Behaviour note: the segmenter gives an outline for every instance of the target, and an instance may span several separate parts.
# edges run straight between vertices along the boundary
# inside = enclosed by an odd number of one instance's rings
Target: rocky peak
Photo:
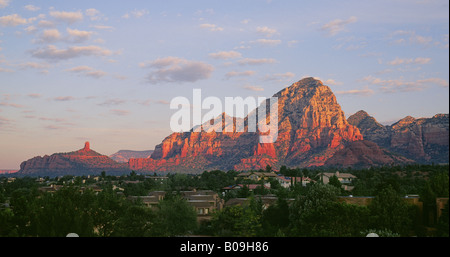
[[[84,149],[82,150],[86,151],[89,151],[90,149],[90,144],[87,140],[85,143]]]
[[[416,119],[413,117],[407,116],[390,126],[383,126],[377,123],[373,117],[367,116],[362,112],[358,112],[348,118],[349,123],[358,127],[362,133],[365,139],[372,141],[382,147],[386,148],[391,151],[404,155],[406,157],[419,162],[432,163],[430,162],[441,163],[448,163],[449,115],[447,114],[437,114],[430,118],[420,118]]]
[[[96,174],[100,174],[101,171],[114,172],[118,172],[120,173],[129,171],[127,165],[118,163],[106,156],[98,153],[90,149],[90,145],[89,142],[85,142],[84,148],[77,151],[61,153],[55,153],[50,156],[46,155],[42,157],[38,156],[30,159],[21,163],[18,174],[25,175],[27,174],[56,176],[61,175],[73,175]]]
[[[432,117],[435,119],[449,119],[449,114],[437,114]]]
[[[371,116],[366,112],[362,110],[361,110],[356,113],[350,116],[347,120],[350,124],[359,128],[363,134],[364,135],[366,130],[372,131],[380,129],[382,129],[384,126],[377,122],[375,118]]]
[[[370,116],[366,111],[362,110],[359,111],[349,117],[347,120],[350,124],[355,125],[359,124],[359,123]]]
[[[278,97],[279,113],[279,122],[282,122],[287,116],[294,126],[295,127],[313,129],[317,127],[333,127],[342,128],[348,126],[348,123],[340,106],[337,102],[336,98],[329,87],[325,85],[319,80],[312,78],[305,78],[284,89],[275,94],[274,97]]]
[[[405,126],[407,126],[414,122],[416,119],[414,117],[410,116],[406,116],[406,117],[393,124],[391,127],[395,130],[395,129],[399,129]]]

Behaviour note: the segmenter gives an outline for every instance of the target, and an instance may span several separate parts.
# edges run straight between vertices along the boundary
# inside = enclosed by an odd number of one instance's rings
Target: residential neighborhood
[[[412,235],[429,236],[442,235],[443,218],[448,216],[448,177],[446,166],[412,166],[364,170],[339,170],[331,171],[298,169],[279,171],[268,169],[243,172],[229,171],[206,171],[200,175],[182,174],[141,174],[134,171],[127,175],[111,176],[104,172],[100,175],[47,177],[0,177],[0,214],[4,217],[2,222],[14,221],[21,204],[36,201],[35,206],[51,204],[58,196],[69,200],[72,196],[81,200],[63,202],[69,204],[86,201],[90,208],[101,208],[96,213],[100,214],[111,208],[116,208],[105,217],[116,219],[117,226],[109,228],[109,222],[96,219],[92,231],[85,235],[110,236],[144,235],[148,236],[190,234],[225,236],[255,236],[260,235],[273,236],[318,235],[316,229],[303,227],[309,223],[297,223],[303,219],[311,219],[322,224],[329,235],[352,236],[364,234],[365,229],[388,228],[386,236]],[[332,217],[337,219],[346,212],[350,212],[356,223],[345,229],[328,227],[330,223],[321,223]],[[32,232],[30,225],[14,228],[4,224],[0,229],[0,234],[5,235],[12,233],[32,235],[46,235],[47,232]],[[390,219],[378,220],[370,213],[382,211],[378,208],[394,208],[403,210],[389,210],[385,215],[400,213],[404,216],[394,218],[405,221],[381,225]],[[324,200],[322,208],[339,211],[320,218],[314,211],[316,207],[311,207]],[[35,211],[44,218],[57,214],[44,207]],[[131,230],[127,227],[142,223],[142,227]],[[245,224],[249,227],[245,230],[234,230]],[[144,221],[149,218],[154,220],[149,223]],[[81,211],[84,207],[80,206],[75,208]],[[390,205],[383,206],[383,200]],[[225,225],[232,220],[233,224]],[[94,218],[86,215],[86,219]],[[331,209],[330,205],[337,205]],[[57,215],[53,219],[60,219]]]

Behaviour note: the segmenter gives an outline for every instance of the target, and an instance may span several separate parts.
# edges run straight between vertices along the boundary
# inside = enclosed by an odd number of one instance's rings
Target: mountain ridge
[[[305,78],[273,94],[278,100],[277,140],[273,143],[260,143],[259,138],[263,133],[258,130],[254,132],[248,132],[249,119],[258,119],[258,109],[251,112],[243,119],[229,116],[224,112],[213,120],[231,120],[238,123],[227,123],[234,128],[231,132],[214,132],[211,127],[205,131],[196,131],[194,126],[189,132],[173,133],[164,138],[152,151],[128,151],[136,154],[141,152],[152,153],[144,159],[129,155],[120,157],[120,151],[108,157],[91,150],[88,141],[83,149],[67,153],[60,153],[42,157],[35,157],[23,162],[19,174],[47,174],[90,173],[99,174],[102,170],[111,173],[124,173],[132,171],[166,173],[200,173],[206,170],[235,170],[239,171],[264,169],[269,164],[275,171],[283,165],[290,167],[362,167],[388,165],[409,164],[413,162],[448,161],[448,114],[437,114],[430,118],[422,118],[418,119],[408,116],[389,126],[382,125],[366,112],[362,110],[346,118],[331,89],[319,80],[312,78]],[[245,132],[235,132],[236,125],[244,123]],[[120,163],[112,159],[118,153],[119,157],[129,161]]]
[[[449,163],[449,114],[436,114],[432,117],[428,118],[415,118],[411,116],[407,116],[392,124],[386,126],[374,123],[375,119],[366,113],[360,111],[348,117],[349,122],[358,127],[361,131],[365,139],[372,141],[381,146],[395,153],[397,153],[421,163]]]

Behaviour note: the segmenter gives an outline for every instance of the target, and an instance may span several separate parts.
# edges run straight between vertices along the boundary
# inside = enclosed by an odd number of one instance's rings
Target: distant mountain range
[[[273,97],[278,97],[278,137],[275,143],[259,143],[260,132],[197,132],[172,133],[156,146],[154,151],[136,151],[122,150],[108,157],[90,150],[89,146],[75,152],[55,154],[50,156],[36,157],[22,163],[19,174],[59,174],[98,173],[104,170],[110,173],[115,173],[135,171],[165,173],[169,172],[198,173],[208,170],[218,169],[223,170],[237,170],[264,169],[268,164],[276,170],[283,165],[290,167],[319,167],[323,166],[342,167],[363,167],[415,163],[449,163],[449,133],[448,114],[438,114],[431,118],[416,119],[409,116],[390,126],[383,126],[365,112],[360,111],[346,119],[332,91],[320,81],[312,78],[305,78],[276,93]],[[237,119],[229,116],[224,113],[215,119],[243,122],[247,131],[249,119],[258,118],[256,109],[243,119]]]
[[[117,174],[128,173],[129,169],[127,163],[119,163],[104,155],[98,153],[90,149],[90,143],[86,141],[84,148],[76,151],[65,153],[55,153],[50,156],[46,155],[42,157],[35,157],[21,163],[20,169],[16,175],[30,175],[49,176],[51,177],[65,175],[99,175],[103,171],[108,172],[108,174]]]
[[[131,150],[119,150],[118,152],[111,155],[109,157],[115,161],[121,163],[126,163],[128,162],[130,158],[149,158],[154,151],[152,150],[137,151]]]

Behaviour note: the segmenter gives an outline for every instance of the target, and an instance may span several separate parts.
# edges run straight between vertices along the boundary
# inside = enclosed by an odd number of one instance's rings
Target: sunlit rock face
[[[90,143],[86,141],[84,148],[76,151],[64,153],[56,153],[51,155],[39,156],[30,159],[21,163],[18,175],[34,175],[49,176],[72,175],[76,175],[99,174],[103,171],[113,174],[114,173],[119,173],[128,172],[129,169],[127,164],[120,164],[111,159],[107,156],[98,153],[90,149]]]
[[[152,171],[197,172],[214,169],[230,170],[264,169],[268,164],[275,168],[282,165],[308,167],[313,166],[320,166],[338,150],[343,148],[345,143],[364,139],[358,129],[348,123],[343,112],[330,88],[314,78],[305,78],[278,92],[273,96],[278,98],[278,133],[277,140],[273,143],[259,143],[259,132],[225,132],[219,133],[208,131],[196,132],[174,133],[164,139],[162,143],[156,146],[154,152],[150,158],[130,159],[129,164],[131,169]],[[244,120],[233,118],[224,113],[216,119],[226,120],[235,119],[235,122],[244,122],[246,129],[249,118],[258,114],[257,109],[248,115]]]
[[[424,163],[449,163],[449,114],[437,114],[430,118],[415,118],[408,116],[389,126],[384,126],[380,124],[372,117],[362,110],[347,118],[350,124],[358,127],[361,131],[365,139],[372,141],[392,152],[400,154],[417,162]]]

